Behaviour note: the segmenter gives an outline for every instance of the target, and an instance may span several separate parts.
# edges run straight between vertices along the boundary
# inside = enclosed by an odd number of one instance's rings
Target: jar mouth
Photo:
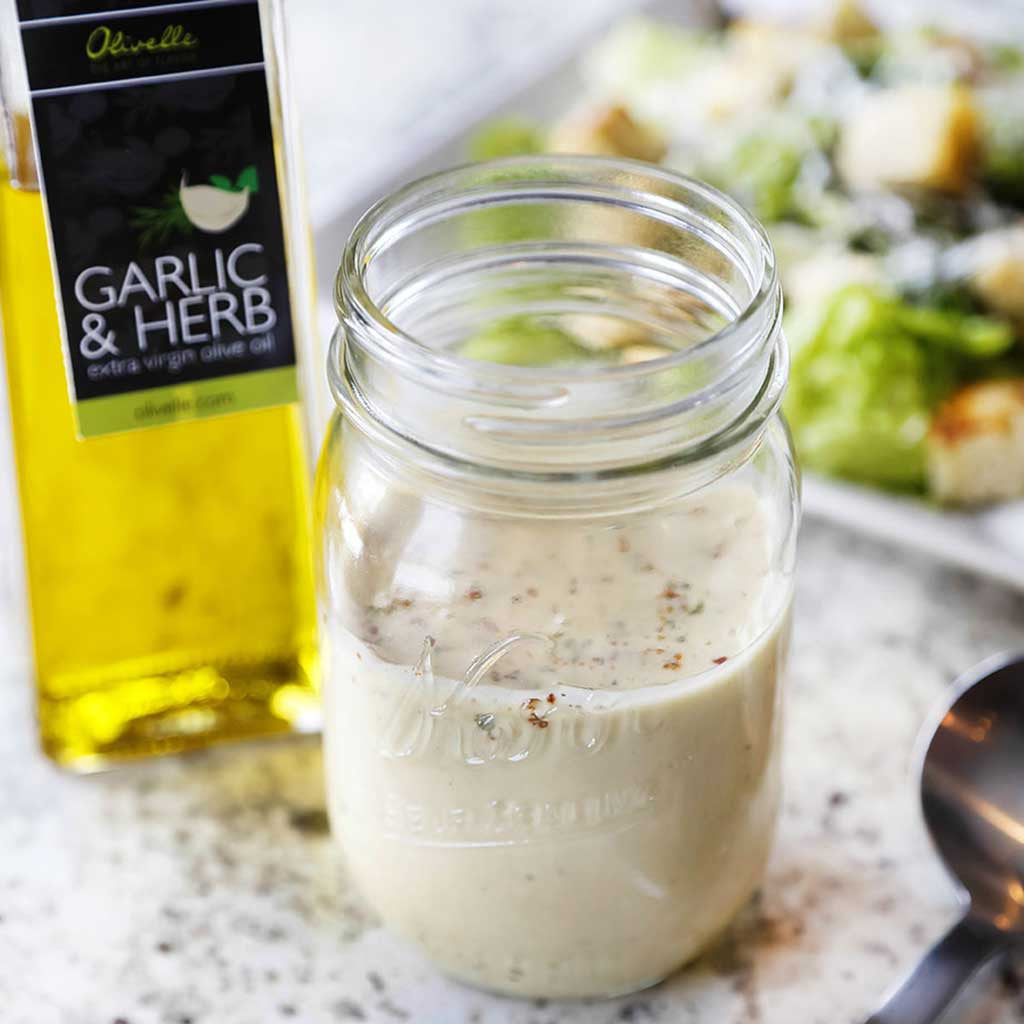
[[[686,455],[701,456],[750,434],[776,410],[786,377],[786,354],[780,331],[781,297],[773,250],[761,225],[736,202],[709,185],[659,167],[624,159],[560,155],[510,158],[456,167],[420,179],[376,203],[357,223],[346,246],[336,280],[335,303],[341,329],[327,368],[335,398],[346,410],[371,417],[399,437],[442,455],[513,471],[598,471]],[[424,337],[413,309],[429,305],[438,282],[458,297],[458,276],[502,283],[509,295],[530,295],[531,311],[550,316],[556,301],[537,285],[537,273],[547,273],[565,316],[598,318],[627,292],[630,304],[640,296],[654,311],[642,311],[664,333],[672,334],[676,305],[692,318],[696,295],[717,321],[684,345],[650,352],[644,360],[561,365],[513,365],[476,358]],[[396,381],[428,390],[459,406],[458,429],[443,436],[395,409]],[[516,293],[506,282],[529,271],[535,276]],[[513,308],[504,292],[494,308],[511,314]],[[604,294],[594,282],[615,282]],[[470,284],[464,301],[475,302]]]

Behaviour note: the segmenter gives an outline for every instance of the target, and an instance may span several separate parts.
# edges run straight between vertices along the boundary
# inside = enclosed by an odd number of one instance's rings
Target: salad
[[[786,413],[805,468],[896,491],[922,493],[946,503],[972,504],[1024,496],[1024,47],[962,38],[931,28],[886,33],[854,2],[843,2],[815,23],[787,25],[743,19],[706,33],[643,17],[622,23],[582,57],[583,96],[577,108],[551,124],[509,116],[484,125],[470,143],[474,160],[541,151],[615,155],[654,162],[709,181],[744,203],[766,226],[778,254],[793,361]],[[617,350],[623,361],[656,357],[666,350],[628,338],[577,339],[555,329],[520,323],[470,342],[478,356],[496,361],[564,361],[585,347]]]

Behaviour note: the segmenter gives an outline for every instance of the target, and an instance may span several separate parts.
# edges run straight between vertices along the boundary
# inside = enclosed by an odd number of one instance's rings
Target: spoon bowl
[[[934,845],[956,885],[964,913],[961,919],[930,951],[867,1024],[932,1024],[973,976],[987,962],[1016,940],[1024,939],[1024,653],[988,659],[956,682],[952,703],[946,703],[929,730],[921,762],[921,796],[924,818]]]
[[[961,887],[973,919],[1000,931],[1024,937],[1024,656],[988,660],[966,677],[958,696],[942,716],[923,757],[921,776],[922,809],[934,844],[951,875]]]

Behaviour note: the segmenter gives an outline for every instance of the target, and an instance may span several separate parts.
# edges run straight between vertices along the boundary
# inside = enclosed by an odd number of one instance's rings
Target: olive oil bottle
[[[0,0],[8,154],[0,188],[0,309],[21,509],[42,747],[57,762],[87,772],[126,758],[191,749],[218,740],[286,732],[316,723],[316,640],[308,537],[307,450],[298,381],[307,308],[305,247],[293,244],[295,209],[280,115],[269,5],[252,0],[217,2]]]

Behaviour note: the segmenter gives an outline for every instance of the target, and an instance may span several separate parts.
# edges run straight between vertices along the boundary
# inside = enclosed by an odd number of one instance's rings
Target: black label
[[[180,3],[61,3],[48,0],[18,0],[40,165],[80,430],[85,436],[295,400],[295,358],[282,219],[257,0]]]

